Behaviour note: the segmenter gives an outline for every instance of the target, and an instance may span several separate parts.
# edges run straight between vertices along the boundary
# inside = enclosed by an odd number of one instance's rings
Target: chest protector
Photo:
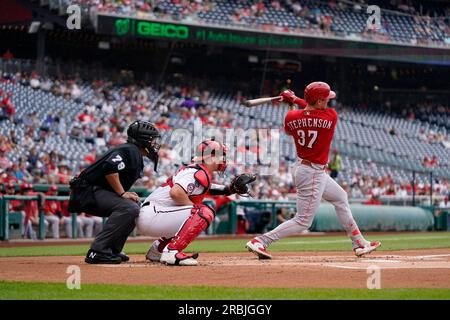
[[[211,184],[212,177],[208,170],[202,165],[197,164],[193,164],[188,166],[180,168],[177,173],[185,169],[190,168],[194,168],[198,170],[194,173],[194,177],[197,183],[204,187],[204,191],[200,194],[196,195],[189,195],[189,199],[195,204],[201,204],[206,195],[208,195]],[[163,187],[168,186],[173,187],[174,183],[173,182],[173,176],[170,176],[162,186]]]

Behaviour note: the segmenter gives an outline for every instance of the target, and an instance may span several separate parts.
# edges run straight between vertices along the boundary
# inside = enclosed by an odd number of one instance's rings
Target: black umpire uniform
[[[115,264],[130,260],[122,251],[128,237],[135,227],[135,220],[138,216],[140,211],[139,197],[135,194],[127,192],[142,174],[144,166],[143,155],[151,159],[154,163],[155,172],[157,167],[160,135],[152,123],[144,121],[136,121],[130,125],[127,131],[128,139],[126,143],[111,149],[105,153],[70,182],[71,191],[69,205],[69,212],[85,212],[94,216],[109,217],[103,229],[95,238],[84,260],[88,263],[98,263]],[[115,182],[111,182],[112,174]]]

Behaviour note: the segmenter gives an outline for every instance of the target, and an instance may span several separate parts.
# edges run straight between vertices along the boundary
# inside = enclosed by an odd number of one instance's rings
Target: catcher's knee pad
[[[168,249],[181,251],[187,247],[200,233],[208,228],[210,224],[213,220],[215,215],[215,211],[211,208],[203,204],[196,205],[191,209],[191,214],[181,227],[177,234],[173,237],[168,246]]]

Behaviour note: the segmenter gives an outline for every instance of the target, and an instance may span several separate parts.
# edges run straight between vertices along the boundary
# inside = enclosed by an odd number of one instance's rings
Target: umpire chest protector
[[[136,145],[129,143],[125,143],[114,148],[108,151],[104,154],[92,164],[80,173],[79,178],[84,180],[91,185],[94,185],[110,191],[114,191],[107,181],[105,176],[114,173],[118,173],[120,182],[122,185],[125,191],[128,191],[131,187],[142,174],[144,166],[143,158],[139,149]]]

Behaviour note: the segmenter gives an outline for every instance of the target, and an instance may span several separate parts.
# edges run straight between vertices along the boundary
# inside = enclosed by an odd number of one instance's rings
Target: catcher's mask
[[[227,166],[226,155],[227,151],[227,147],[223,144],[217,141],[211,140],[206,140],[200,143],[196,149],[196,155],[193,159],[194,162],[204,162],[204,160],[209,158],[213,158],[219,159],[220,156],[221,158],[220,164],[216,162],[218,165],[217,171],[222,172],[226,170]]]
[[[154,170],[157,171],[158,157],[158,152],[160,148],[161,144],[161,136],[156,128],[153,123],[146,121],[135,121],[128,127],[127,132],[128,137],[127,141],[136,145],[141,148],[146,152],[146,156],[152,161],[154,162]]]

